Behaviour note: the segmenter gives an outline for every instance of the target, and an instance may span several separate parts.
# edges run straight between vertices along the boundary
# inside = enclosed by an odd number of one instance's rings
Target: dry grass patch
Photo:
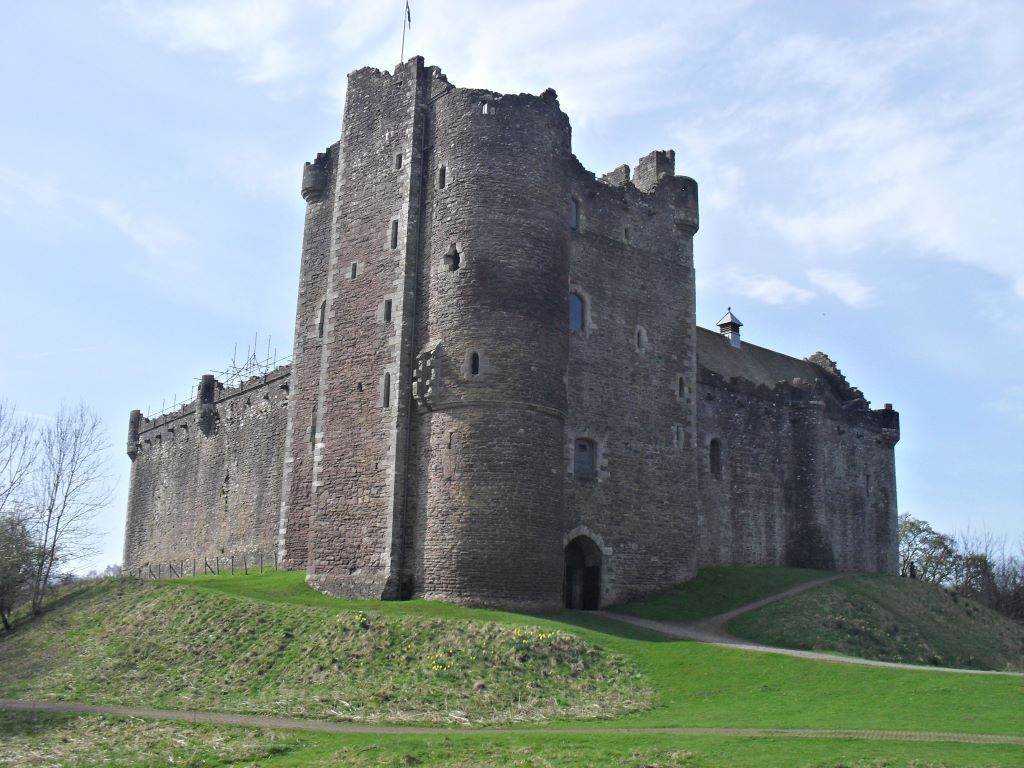
[[[0,712],[0,735],[3,746],[0,750],[0,765],[21,768],[83,768],[102,765],[117,768],[144,766],[190,766],[196,768],[238,764],[257,765],[268,759],[288,752],[300,743],[294,734],[245,728],[233,728],[96,716]]]
[[[356,721],[491,723],[536,722],[554,718],[603,719],[647,708],[652,695],[632,662],[563,631],[415,615],[389,616],[362,610],[341,611],[231,599],[170,584],[158,585],[123,580],[96,587],[0,641],[0,665],[13,671],[0,684],[3,695],[179,709],[215,710]]]

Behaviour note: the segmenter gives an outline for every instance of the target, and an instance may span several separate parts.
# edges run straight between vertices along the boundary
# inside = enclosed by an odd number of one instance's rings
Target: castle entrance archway
[[[564,601],[566,607],[571,609],[596,610],[600,608],[601,586],[602,552],[595,542],[588,537],[581,535],[570,541],[565,550]]]

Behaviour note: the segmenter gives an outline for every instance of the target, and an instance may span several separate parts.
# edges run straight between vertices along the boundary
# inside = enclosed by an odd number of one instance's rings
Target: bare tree
[[[5,400],[0,399],[0,515],[18,508],[31,475],[36,453],[36,435],[34,425],[28,418],[18,417],[15,407]]]
[[[39,436],[38,463],[33,474],[33,491],[27,519],[38,550],[32,573],[32,610],[37,613],[41,610],[43,597],[52,578],[60,567],[94,552],[93,544],[95,539],[94,517],[109,502],[112,491],[102,455],[110,443],[99,416],[82,403],[74,407],[62,405],[54,419],[41,427]]]

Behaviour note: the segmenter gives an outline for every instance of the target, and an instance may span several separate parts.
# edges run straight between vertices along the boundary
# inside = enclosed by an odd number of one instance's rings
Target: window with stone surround
[[[403,162],[403,157],[402,153],[397,153],[395,156],[394,166],[396,170],[401,169]]]
[[[473,351],[470,356],[470,375],[475,376],[480,373],[480,358],[479,354],[475,351]]]
[[[317,327],[318,338],[323,338],[324,334],[326,315],[326,300],[323,300],[320,306]]]
[[[382,407],[389,408],[391,401],[391,378],[390,373],[385,373],[383,378],[382,389]]]
[[[388,299],[384,301],[383,308],[383,319],[385,323],[390,323],[392,320],[392,300]]]
[[[575,479],[595,479],[597,474],[597,451],[596,444],[591,440],[587,438],[577,438],[574,443],[574,460],[573,465]]]
[[[709,470],[713,477],[721,477],[722,473],[722,454],[721,443],[718,438],[713,438],[709,444]]]
[[[570,330],[581,334],[585,332],[586,316],[586,310],[585,301],[582,296],[575,292],[571,292],[569,298],[569,324]]]
[[[391,222],[390,235],[390,248],[393,250],[398,248],[398,243],[399,223],[397,219],[393,219]]]
[[[444,189],[446,185],[446,165],[442,164],[438,169],[437,174],[437,185],[439,189]]]
[[[578,200],[574,197],[570,197],[569,202],[569,225],[572,230],[577,230],[579,222],[579,205]]]

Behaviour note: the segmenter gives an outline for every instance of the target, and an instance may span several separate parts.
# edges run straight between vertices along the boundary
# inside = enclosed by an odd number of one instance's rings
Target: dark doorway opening
[[[596,610],[600,608],[602,554],[600,548],[587,536],[579,536],[571,541],[565,549],[564,604],[567,609]]]

